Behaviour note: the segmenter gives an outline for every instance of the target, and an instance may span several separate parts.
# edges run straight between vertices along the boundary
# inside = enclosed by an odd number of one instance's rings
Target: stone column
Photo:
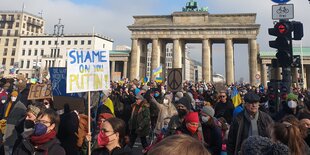
[[[255,80],[256,82],[255,76],[257,73],[257,44],[256,39],[250,39],[248,44],[249,54],[249,67],[250,79],[250,83],[251,85],[255,85]]]
[[[130,78],[129,80],[139,79],[139,73],[140,57],[140,51],[139,46],[138,39],[132,39],[132,48],[130,56],[131,56],[130,74]]]
[[[156,75],[154,75],[153,70],[159,67],[160,65],[160,51],[158,39],[153,39],[152,42],[152,52],[151,56],[152,54],[151,59],[151,80],[155,80]]]
[[[124,60],[123,71],[123,78],[127,78],[127,68],[128,70],[127,63],[129,62],[125,61]]]
[[[211,54],[210,47],[210,40],[208,39],[204,39],[202,43],[202,79],[206,82],[211,82],[211,61],[210,52]]]
[[[291,68],[292,76],[292,84],[295,83],[297,84],[298,82],[298,68]]]
[[[304,79],[304,83],[306,83],[306,87],[309,91],[310,85],[310,65],[304,65],[304,68],[306,73],[306,77]]]
[[[211,41],[210,42],[210,68],[211,72],[210,70],[211,73],[210,77],[211,75],[211,82],[213,82],[213,63],[212,54],[213,56],[212,51],[212,45],[213,45]]]
[[[173,42],[173,68],[182,68],[182,53],[180,45],[180,43],[179,39],[174,39]]]
[[[233,44],[232,39],[228,38],[230,39],[225,39],[225,60],[226,60],[225,65],[226,67],[225,66],[226,74],[226,83],[229,84],[234,83],[234,57]]]
[[[168,44],[164,41],[160,41],[159,43],[160,43],[161,54],[160,59],[160,63],[162,66],[162,73],[160,74],[163,79],[163,83],[165,80],[167,67],[166,64],[166,54],[167,56],[166,48],[166,44]]]
[[[263,64],[262,62],[261,67],[261,83],[263,84],[264,88],[267,88],[267,68],[266,64]]]
[[[115,72],[115,61],[111,61],[111,77],[110,75],[111,79],[109,80],[113,81],[114,76],[113,76]]]

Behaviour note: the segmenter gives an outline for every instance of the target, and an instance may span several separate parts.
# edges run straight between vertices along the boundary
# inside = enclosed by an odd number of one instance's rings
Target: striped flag
[[[236,87],[234,85],[233,90],[231,96],[232,101],[234,105],[234,107],[236,107],[241,104],[242,100],[240,95]]]
[[[159,67],[153,70],[153,75],[157,75],[161,73],[162,71],[162,65],[159,66]]]

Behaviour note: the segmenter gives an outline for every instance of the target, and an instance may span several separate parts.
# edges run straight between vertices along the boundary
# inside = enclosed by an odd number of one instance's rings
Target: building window
[[[15,30],[15,36],[18,36],[18,30]]]
[[[27,41],[25,41],[24,40],[23,45],[26,45],[27,43]]]
[[[12,54],[10,55],[15,56],[16,50],[14,47],[12,50]]]
[[[36,50],[35,48],[35,56],[37,56],[38,52],[37,48]]]
[[[8,23],[8,29],[12,29],[13,27],[13,23]]]
[[[36,41],[36,45],[39,45],[39,41]]]
[[[64,45],[64,40],[62,40],[61,43],[61,45]]]
[[[0,30],[0,36],[4,35],[3,34],[3,30]]]
[[[71,45],[71,40],[68,40],[67,44],[70,45]]]
[[[32,45],[32,41],[31,40],[29,44]]]
[[[3,58],[2,61],[2,65],[5,65],[6,63],[6,58]]]
[[[11,30],[7,30],[7,36],[10,36],[11,34]]]
[[[22,50],[22,54],[24,57],[25,53],[25,49]]]
[[[78,43],[78,41],[76,39],[74,42],[74,45],[77,45]]]
[[[57,41],[56,42],[55,40],[54,45],[57,45]]]
[[[20,27],[19,26],[19,22],[16,22],[16,28]]]
[[[5,27],[5,23],[0,23],[0,28],[4,29]]]
[[[29,68],[30,66],[30,62],[31,61],[27,60],[26,68]]]
[[[28,52],[28,56],[32,55],[31,54],[31,49],[29,49]]]
[[[103,48],[105,48],[105,44],[103,44]]]
[[[14,64],[14,58],[11,58],[10,66],[13,66]]]
[[[25,28],[25,23],[23,23],[23,28]]]
[[[13,46],[16,46],[17,44],[17,39],[14,39],[13,42]]]
[[[5,44],[5,46],[8,46],[9,44],[9,39],[6,39]]]
[[[88,45],[91,45],[91,40],[88,40]]]
[[[42,45],[45,45],[45,41],[42,41]]]
[[[84,45],[84,40],[81,40],[81,45]]]
[[[6,48],[4,48],[3,56],[7,56],[7,52],[9,50]]]
[[[21,68],[23,68],[24,62],[25,61],[21,60],[20,67]]]
[[[51,45],[51,41],[48,41],[48,45]]]
[[[42,50],[41,48],[41,56],[43,56],[44,52],[43,48]]]

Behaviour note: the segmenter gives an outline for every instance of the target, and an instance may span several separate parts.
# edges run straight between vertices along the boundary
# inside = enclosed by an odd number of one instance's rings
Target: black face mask
[[[182,118],[187,114],[187,111],[184,109],[177,109],[178,112],[178,116]]]
[[[34,128],[34,121],[29,120],[25,120],[24,125],[25,128],[27,129]]]

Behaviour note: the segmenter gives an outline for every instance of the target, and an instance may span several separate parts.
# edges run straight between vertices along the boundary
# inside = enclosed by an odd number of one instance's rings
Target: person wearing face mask
[[[189,112],[185,117],[183,122],[181,126],[180,127],[176,129],[176,134],[185,134],[190,136],[200,141],[202,141],[202,135],[198,129],[199,127],[199,119],[198,112]]]
[[[4,109],[7,103],[7,96],[1,96],[0,99],[1,103],[0,104],[0,120],[3,118],[4,114]]]
[[[58,115],[54,110],[50,109],[46,109],[40,113],[35,121],[34,131],[33,134],[28,137],[23,139],[23,142],[18,145],[16,149],[13,153],[13,155],[30,155],[34,154],[39,155],[47,155],[45,154],[54,155],[65,155],[65,151],[61,146],[59,141],[56,136],[56,130],[58,126],[60,119]]]
[[[98,135],[97,142],[99,147],[95,149],[90,153],[93,155],[131,155],[131,150],[127,147],[123,147],[125,132],[125,122],[122,120],[118,118],[113,117],[113,118],[106,119],[101,125],[100,131]]]
[[[7,104],[5,110],[4,117],[7,121],[6,122],[6,130],[3,139],[5,154],[6,155],[11,155],[12,153],[13,148],[14,144],[18,137],[17,132],[15,128],[20,122],[24,117],[26,113],[26,107],[18,98],[19,95],[17,91],[13,91],[11,94],[10,100]]]
[[[164,120],[165,118],[169,118],[177,114],[177,112],[173,104],[171,103],[172,99],[172,94],[166,94],[162,102],[162,104],[158,103],[154,97],[151,97],[151,104],[155,104],[159,110],[158,116],[155,128],[155,132],[156,134],[160,134],[162,129],[164,125]]]
[[[219,127],[219,123],[214,116],[214,109],[210,106],[204,106],[200,112],[202,125],[202,131],[204,139],[204,141],[207,145],[207,148],[209,152],[213,155],[220,155],[221,153],[222,145],[222,141],[221,128]]]
[[[28,138],[29,136],[33,134],[34,130],[35,123],[34,123],[37,118],[38,114],[42,111],[46,109],[46,107],[41,103],[37,103],[29,105],[26,111],[26,115],[25,119],[20,122],[15,128],[18,134],[18,138],[15,143],[13,148],[13,152],[20,143],[21,143],[24,138]]]
[[[166,136],[173,135],[175,134],[177,128],[181,126],[183,121],[184,121],[184,117],[190,112],[191,108],[191,104],[189,100],[185,97],[183,97],[177,102],[176,107],[178,114],[171,117],[170,122],[169,122]]]
[[[282,107],[280,111],[274,116],[274,120],[277,121],[279,121],[286,116],[291,115],[297,116],[299,115],[299,111],[301,107],[298,104],[298,96],[292,93],[289,93],[286,98],[286,100],[282,101]]]

